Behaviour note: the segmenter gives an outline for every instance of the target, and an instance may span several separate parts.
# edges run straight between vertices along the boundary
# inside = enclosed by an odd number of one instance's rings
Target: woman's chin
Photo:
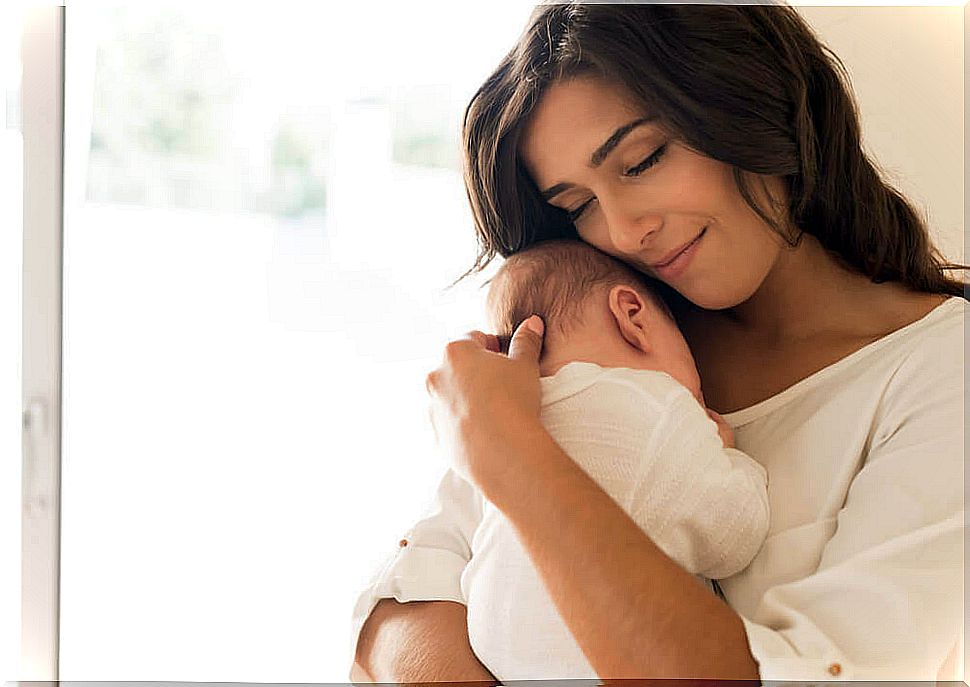
[[[744,297],[730,293],[726,293],[722,290],[689,288],[677,289],[678,293],[696,306],[706,310],[721,310],[733,307],[746,300]]]

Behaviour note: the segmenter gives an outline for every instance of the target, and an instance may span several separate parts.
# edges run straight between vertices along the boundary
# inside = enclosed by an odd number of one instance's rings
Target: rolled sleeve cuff
[[[751,653],[757,663],[761,681],[766,684],[771,683],[772,687],[789,682],[815,682],[854,679],[853,672],[850,666],[843,657],[834,653],[820,657],[811,657],[799,655],[780,633],[765,626],[754,623],[742,617]]]
[[[381,599],[393,598],[402,603],[413,601],[452,601],[464,604],[465,600],[461,590],[460,579],[467,562],[466,558],[450,550],[411,544],[400,549],[393,557],[371,585],[361,593],[355,605],[352,618],[350,655],[352,663],[356,656],[356,650],[360,632],[366,620]]]

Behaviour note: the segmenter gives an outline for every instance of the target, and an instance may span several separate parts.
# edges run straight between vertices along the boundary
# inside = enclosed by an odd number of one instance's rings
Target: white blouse
[[[767,469],[771,521],[764,545],[746,570],[720,581],[726,600],[742,618],[762,680],[962,680],[964,546],[964,321],[970,302],[951,297],[920,320],[883,337],[765,401],[723,417],[734,429],[737,446]],[[351,657],[362,625],[379,599],[393,597],[399,601],[448,600],[465,603],[459,581],[471,554],[470,543],[483,511],[475,489],[449,471],[441,481],[430,513],[404,533],[402,544],[358,598],[352,621]]]

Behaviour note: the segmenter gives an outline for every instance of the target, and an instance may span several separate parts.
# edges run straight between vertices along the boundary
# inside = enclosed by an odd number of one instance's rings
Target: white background
[[[379,167],[387,197],[346,186],[342,213],[330,221],[344,229],[325,238],[255,216],[87,204],[83,201],[84,146],[69,136],[88,125],[83,111],[69,112],[65,284],[65,387],[61,679],[73,680],[344,681],[347,669],[346,631],[353,594],[422,508],[441,464],[429,441],[422,377],[436,362],[443,342],[478,321],[474,288],[442,296],[440,288],[466,266],[472,249],[462,188],[453,174]],[[848,66],[860,103],[867,145],[898,185],[925,208],[939,244],[952,260],[963,257],[963,8],[834,7],[801,9]],[[339,16],[351,3],[329,4],[314,15],[308,5],[276,5],[252,14],[249,69],[258,68],[270,34],[294,68],[276,78],[278,89],[314,89],[324,80],[343,94],[374,80],[388,63],[390,81],[422,76],[451,83],[467,97],[514,39],[527,12],[523,3],[488,7],[409,3],[368,37],[402,58],[390,61],[362,55],[339,64],[346,79],[335,86],[326,65],[301,62],[320,23],[335,23],[350,41],[368,16]],[[20,328],[0,327],[0,455],[8,456],[0,469],[0,679],[15,679],[19,631]],[[0,319],[20,321],[20,134],[0,128]],[[4,91],[17,87],[16,6],[0,7],[0,77]],[[366,165],[340,178],[369,180],[375,169]],[[82,80],[67,85],[78,94],[91,87]],[[395,206],[415,224],[400,224]]]

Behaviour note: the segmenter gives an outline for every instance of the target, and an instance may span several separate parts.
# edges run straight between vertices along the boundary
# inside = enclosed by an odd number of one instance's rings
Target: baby
[[[542,394],[541,420],[562,449],[621,506],[664,552],[703,582],[732,575],[746,567],[762,545],[769,524],[765,472],[758,463],[733,447],[733,435],[725,423],[720,429],[705,409],[693,357],[668,308],[638,272],[580,241],[549,241],[509,257],[491,282],[487,305],[492,328],[504,342],[519,323],[533,313],[541,315],[546,325],[540,367]],[[472,554],[461,578],[471,645],[479,659],[500,680],[579,678],[597,678],[554,605],[509,521],[488,501],[471,545]]]

